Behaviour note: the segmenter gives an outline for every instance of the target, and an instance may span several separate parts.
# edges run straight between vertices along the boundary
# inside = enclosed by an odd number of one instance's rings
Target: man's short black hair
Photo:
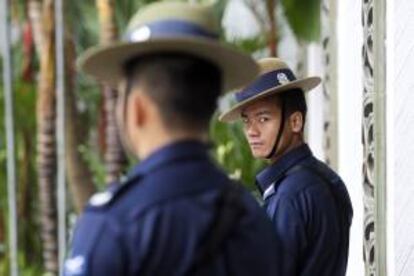
[[[128,93],[132,88],[136,84],[142,85],[146,94],[151,97],[158,106],[163,120],[166,127],[173,130],[207,130],[209,125],[210,120],[217,106],[217,101],[222,89],[222,75],[220,69],[215,65],[203,59],[191,55],[178,53],[165,53],[161,54],[154,54],[136,58],[126,64],[125,68],[128,81]]]
[[[286,92],[279,94],[280,99],[283,99],[285,106],[285,114],[286,118],[287,118],[295,112],[299,112],[302,113],[303,119],[303,127],[305,126],[307,113],[307,105],[306,101],[305,94],[302,89],[293,89]]]

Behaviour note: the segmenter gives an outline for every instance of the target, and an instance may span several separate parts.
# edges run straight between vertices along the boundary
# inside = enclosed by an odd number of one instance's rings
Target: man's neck
[[[146,139],[140,144],[138,154],[140,159],[143,160],[149,157],[153,153],[159,149],[163,147],[177,142],[189,140],[193,140],[203,142],[207,141],[207,135],[203,133],[183,132],[178,132],[174,133],[169,133],[165,135],[158,135],[158,137],[153,136],[152,139]]]
[[[279,153],[279,152],[272,158],[271,158],[269,163],[272,164],[276,163],[279,160],[285,155],[291,151],[303,145],[304,143],[303,139],[301,139],[299,140],[294,142],[288,145],[283,151]]]

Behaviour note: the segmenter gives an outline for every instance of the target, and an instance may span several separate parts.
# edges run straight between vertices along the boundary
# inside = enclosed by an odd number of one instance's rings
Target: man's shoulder
[[[120,177],[122,178],[118,181],[110,184],[103,190],[96,193],[91,196],[85,208],[84,213],[104,213],[109,212],[118,202],[123,202],[130,192],[137,188],[140,181],[140,179],[129,180],[125,177]]]
[[[202,171],[191,171],[187,168],[183,168],[174,165],[166,167],[154,173],[150,173],[144,177],[121,181],[121,183],[113,184],[107,189],[92,196],[85,210],[85,213],[99,213],[104,216],[114,217],[114,219],[126,223],[132,216],[134,220],[139,216],[144,215],[147,211],[157,209],[164,209],[167,205],[167,209],[178,202],[189,201],[201,194],[217,194],[221,188],[230,183],[231,181],[223,172],[214,166],[206,165]]]
[[[319,180],[313,173],[306,169],[301,168],[291,172],[288,171],[285,176],[280,182],[277,189],[277,193],[286,197],[294,197],[301,193],[306,192],[311,189],[315,187],[315,186]]]
[[[277,188],[277,192],[278,194],[288,198],[294,198],[304,194],[312,196],[314,194],[318,194],[327,189],[327,182],[332,183],[330,185],[345,187],[343,182],[339,175],[327,165],[321,161],[313,157],[305,162],[298,163],[289,169],[286,173],[284,178],[280,182]]]
[[[326,207],[331,205],[335,202],[342,202],[346,206],[349,213],[352,213],[352,206],[348,192],[345,184],[337,173],[326,164],[314,158],[301,164],[295,169],[293,169],[291,173],[287,173],[286,177],[281,182],[277,190],[278,198],[284,202],[288,202],[296,206],[302,206],[304,211],[308,208],[309,203],[316,208],[317,206],[323,213]]]
[[[82,234],[91,231],[91,227],[96,229],[95,232],[110,238],[119,239],[128,239],[127,233],[144,240],[155,238],[172,245],[177,241],[183,241],[190,242],[189,238],[198,240],[202,236],[206,229],[211,226],[217,211],[219,199],[224,187],[231,185],[242,185],[232,181],[224,174],[217,176],[214,181],[222,181],[218,186],[208,182],[208,178],[199,178],[200,183],[186,183],[195,185],[202,183],[208,189],[193,190],[181,196],[166,199],[161,197],[161,201],[153,201],[153,205],[147,206],[145,210],[137,202],[138,194],[144,191],[148,195],[149,187],[154,187],[151,177],[146,180],[116,191],[121,191],[120,195],[115,194],[107,203],[96,206],[90,206],[78,225],[77,246],[82,247],[87,235]],[[264,212],[251,195],[245,188],[239,188],[242,192],[240,199],[247,212],[235,225],[234,232],[243,234],[243,239],[232,240],[232,249],[242,245],[248,247],[251,252],[267,252],[270,256],[273,252],[274,242],[272,227]],[[126,202],[130,200],[135,200],[134,207]],[[94,200],[103,202],[106,196],[100,196],[104,199]],[[259,240],[256,235],[260,235]]]
[[[119,184],[115,184],[104,191],[96,194],[92,196],[85,210],[87,220],[91,217],[98,215],[109,218],[116,223],[126,226],[130,223],[140,223],[146,221],[148,216],[151,217],[155,214],[160,217],[165,218],[170,215],[177,216],[185,215],[190,213],[195,216],[200,212],[204,214],[209,212],[213,213],[216,209],[217,200],[225,187],[231,185],[242,185],[231,180],[225,173],[215,166],[210,164],[203,166],[205,170],[189,173],[187,168],[184,170],[177,170],[177,166],[172,167],[168,167],[154,174],[150,174],[142,178],[138,178],[133,180],[126,180]],[[242,193],[241,202],[247,210],[249,215],[254,217],[263,212],[257,202],[249,192],[242,186]],[[200,209],[200,205],[205,206]]]

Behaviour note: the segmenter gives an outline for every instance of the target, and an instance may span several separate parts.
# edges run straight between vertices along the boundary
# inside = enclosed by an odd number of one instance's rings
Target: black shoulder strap
[[[340,225],[345,225],[345,211],[342,205],[342,201],[338,196],[338,195],[333,189],[333,185],[332,180],[327,177],[324,173],[314,166],[310,165],[299,164],[287,171],[286,176],[300,170],[306,170],[312,173],[320,178],[325,185],[326,187],[333,199],[336,210],[337,215],[340,221]],[[339,228],[342,229],[342,227]]]
[[[303,165],[299,164],[288,171],[286,175],[293,173],[299,170],[306,170],[312,173],[320,178],[327,188],[333,199],[339,224],[339,230],[340,237],[339,244],[339,248],[344,248],[346,251],[345,256],[348,256],[349,244],[349,232],[347,233],[351,224],[351,219],[348,215],[347,205],[344,198],[337,192],[335,192],[333,180],[329,179],[327,175],[315,166],[309,165]],[[337,256],[340,258],[340,255]]]
[[[241,185],[237,183],[232,183],[226,186],[222,191],[217,202],[215,216],[211,225],[205,235],[205,237],[200,245],[196,255],[187,275],[197,275],[214,260],[222,248],[225,242],[237,226],[239,221],[245,212],[245,208],[242,202],[242,195],[243,191]]]

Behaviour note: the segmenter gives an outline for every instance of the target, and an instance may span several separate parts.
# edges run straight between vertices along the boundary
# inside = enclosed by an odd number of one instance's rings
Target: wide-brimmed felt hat
[[[223,91],[232,90],[245,85],[250,82],[257,76],[258,70],[257,65],[251,57],[219,41],[219,25],[211,7],[206,5],[177,2],[157,2],[140,9],[133,17],[130,22],[122,41],[108,45],[91,48],[81,57],[78,64],[84,72],[111,86],[116,87],[122,79],[126,63],[131,60],[146,55],[160,53],[185,53],[206,60],[217,66],[222,71]]]
[[[249,85],[240,91],[236,92],[234,95],[236,103],[228,110],[224,112],[219,116],[219,120],[223,122],[231,122],[237,120],[240,116],[243,109],[250,104],[256,101],[279,93],[291,91],[295,89],[300,89],[306,92],[311,90],[320,84],[321,80],[319,77],[309,77],[301,79],[297,79],[293,72],[284,61],[278,58],[265,58],[258,61],[259,69],[260,72],[258,77]]]

